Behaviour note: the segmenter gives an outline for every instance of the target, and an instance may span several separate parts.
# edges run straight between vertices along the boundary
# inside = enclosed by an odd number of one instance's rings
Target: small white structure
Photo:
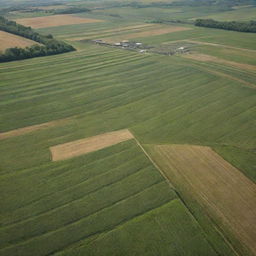
[[[147,50],[141,50],[138,52],[143,53],[147,52],[145,51]]]
[[[186,48],[182,47],[179,47],[178,50],[184,50]]]
[[[120,41],[119,43],[116,43],[113,45],[117,46],[121,46],[121,45]]]
[[[136,46],[141,46],[143,44],[141,43],[136,43]]]

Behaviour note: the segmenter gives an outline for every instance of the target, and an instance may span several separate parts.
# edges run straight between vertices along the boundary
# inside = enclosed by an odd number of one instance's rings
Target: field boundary
[[[170,181],[165,174],[152,158],[146,151],[144,148],[134,135],[133,134],[134,138],[134,139],[137,144],[140,148],[150,161],[153,165],[160,173],[164,178],[171,188],[176,192],[176,190],[172,183]]]
[[[134,140],[154,166],[157,169],[168,184],[175,192],[178,196],[178,197],[187,209],[189,212],[201,227],[209,244],[211,245],[214,251],[218,254],[218,253],[212,245],[212,242],[209,240],[207,235],[199,221],[194,214],[191,209],[186,202],[174,185],[172,184],[170,180],[167,176],[162,170],[161,168],[153,159],[140,143],[134,135]],[[216,231],[222,238],[227,244],[229,246],[236,256],[240,256],[232,244],[229,240],[224,234],[222,230],[211,217],[207,215],[209,219],[212,224],[211,224]],[[154,144],[153,144],[149,144],[147,145],[154,146]]]
[[[253,256],[256,247],[253,244],[253,238],[256,231],[253,227],[253,212],[256,213],[256,204],[253,198],[256,192],[256,188],[255,184],[236,168],[208,146],[166,144],[158,145],[153,144],[150,149],[150,153],[171,182],[182,192],[186,188],[185,197],[191,196],[204,208],[212,221],[227,243],[237,255],[237,249],[242,254],[251,252]],[[240,241],[236,247],[236,243]]]
[[[233,67],[240,68],[246,70],[252,71],[256,71],[256,66],[248,64],[242,63],[240,63],[223,59],[210,55],[198,53],[192,53],[190,54],[182,55],[182,57],[198,61],[203,62],[209,62],[218,63],[231,66]]]

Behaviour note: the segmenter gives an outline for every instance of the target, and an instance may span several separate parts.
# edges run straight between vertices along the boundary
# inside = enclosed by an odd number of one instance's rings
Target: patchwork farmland
[[[65,2],[58,4],[52,1],[24,4],[20,10],[7,9],[18,5],[10,0],[3,11],[8,18],[25,25],[33,27],[38,32],[66,42],[77,49],[73,52],[10,62],[0,63],[0,220],[0,256],[44,256],[48,255],[61,256],[85,255],[100,256],[127,255],[174,256],[255,256],[255,203],[256,159],[255,155],[256,83],[256,34],[197,27],[192,24],[196,18],[208,17],[233,18],[251,9],[248,19],[244,16],[237,20],[247,20],[254,16],[254,7],[235,6],[234,12],[225,9],[219,2],[217,6],[207,5],[195,6],[187,1],[138,1],[138,7],[128,1],[96,1]],[[128,43],[141,45],[137,50],[130,48]],[[80,8],[90,8],[89,12],[76,12]],[[75,13],[58,13],[66,11]],[[127,46],[120,44],[123,40]]]
[[[33,28],[38,28],[53,27],[66,25],[73,24],[89,23],[102,22],[102,20],[92,19],[82,18],[70,15],[55,15],[53,16],[39,17],[31,18],[27,18],[17,19],[16,22],[25,26],[29,26]]]
[[[208,213],[218,220],[220,225],[227,226],[243,244],[244,242],[254,255],[256,251],[254,240],[256,233],[254,226],[256,211],[256,203],[255,199],[256,191],[256,185],[248,179],[237,170],[208,147],[183,145],[158,145],[149,147],[152,157],[161,168],[172,184],[176,184],[177,188],[184,193],[190,192],[189,194],[199,201],[209,210]]]

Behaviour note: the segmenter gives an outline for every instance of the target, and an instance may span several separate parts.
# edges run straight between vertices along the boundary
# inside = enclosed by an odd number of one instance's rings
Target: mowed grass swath
[[[82,240],[81,252],[91,252],[89,241],[99,232],[106,232],[105,226],[99,226],[99,231],[78,234],[82,224],[88,227],[88,222],[79,219],[90,213],[91,206],[87,209],[86,205],[93,205],[98,199],[93,200],[91,204],[84,197],[96,189],[99,185],[103,187],[137,170],[134,164],[118,155],[121,167],[106,175],[100,173],[108,170],[106,163],[114,163],[113,158],[109,158],[98,167],[97,161],[99,153],[92,157],[93,161],[89,168],[91,175],[98,173],[94,168],[98,168],[100,176],[90,181],[82,181],[84,173],[82,158],[75,158],[70,162],[50,163],[50,147],[106,132],[129,127],[140,141],[147,142],[162,141],[189,140],[194,143],[204,143],[206,136],[211,144],[216,140],[206,133],[204,138],[202,133],[206,128],[195,129],[192,135],[185,133],[191,131],[182,123],[191,122],[192,119],[206,125],[210,117],[204,110],[208,110],[216,120],[212,124],[217,126],[222,109],[228,108],[233,110],[236,117],[239,109],[232,108],[230,103],[239,104],[245,108],[253,105],[251,89],[205,72],[196,72],[197,68],[182,59],[174,58],[173,62],[163,56],[144,55],[89,45],[87,49],[77,53],[31,60],[22,62],[23,71],[17,63],[8,64],[8,71],[20,78],[13,87],[3,87],[6,100],[5,111],[5,120],[10,120],[3,125],[5,131],[55,120],[61,120],[52,125],[24,134],[7,138],[1,140],[1,147],[5,147],[2,157],[4,164],[10,166],[1,170],[5,186],[3,193],[7,195],[3,212],[6,216],[3,224],[2,235],[3,239],[2,250],[3,255],[13,254],[18,251],[25,255],[33,255],[39,246],[52,240],[51,233],[61,242],[52,242],[50,247],[42,248],[42,255],[64,250],[72,244],[72,249],[62,253],[76,253],[76,243]],[[232,255],[232,251],[225,243],[218,233],[211,237],[203,233],[214,245],[214,250]],[[135,228],[132,220],[131,224],[127,223],[113,224],[114,234]],[[191,247],[190,242],[186,245],[192,256],[196,249],[211,251],[208,244]],[[98,250],[104,250],[106,242],[112,243],[107,232],[106,239],[95,240]],[[137,220],[146,230],[148,221],[152,221],[151,212]],[[125,152],[124,157],[131,155],[130,159],[137,162],[137,153]],[[34,114],[29,111],[29,106],[33,101],[37,103]],[[110,191],[113,196],[119,196],[119,190],[125,190],[123,183],[116,192]],[[163,208],[163,215],[171,209],[176,208],[172,204]],[[238,136],[233,136],[232,141],[234,146],[241,142]],[[221,137],[225,127],[221,127],[214,134]],[[152,179],[146,171],[142,175],[146,182]],[[14,110],[19,112],[20,118],[14,123]],[[185,233],[191,234],[186,229],[194,225],[182,224]],[[175,232],[167,238],[181,240]],[[156,227],[158,236],[162,236],[162,228]],[[9,189],[11,181],[15,181],[13,187],[16,193]],[[247,107],[240,101],[244,96],[247,100]],[[35,76],[27,77],[26,72],[35,72]],[[244,142],[244,150],[250,147],[251,140],[248,144]],[[99,195],[106,199],[105,192],[100,190]],[[6,83],[10,83],[12,76],[6,76]],[[116,212],[117,216],[123,212],[123,207]],[[73,207],[77,207],[77,215],[74,215]],[[227,133],[230,137],[230,127],[226,127]],[[231,87],[237,93],[230,94]],[[115,249],[108,246],[111,254]],[[64,228],[70,221],[74,224]],[[12,149],[14,144],[22,146]],[[74,197],[78,205],[72,203]],[[164,250],[174,250],[167,246]],[[208,229],[212,229],[211,225],[206,224]],[[89,54],[88,49],[96,51]],[[157,117],[161,108],[163,113]],[[190,219],[189,214],[185,213],[186,218]],[[164,193],[157,194],[162,198]],[[60,241],[59,236],[66,238]],[[88,217],[89,222],[95,220]],[[24,199],[20,200],[21,192]],[[70,231],[75,230],[76,236]],[[39,78],[45,85],[39,83]],[[228,116],[223,115],[223,121]],[[174,220],[170,225],[176,225]],[[203,238],[198,238],[202,244]],[[161,244],[157,242],[156,249]],[[50,64],[54,60],[57,64]],[[192,112],[188,115],[188,108]],[[98,218],[105,218],[103,214]],[[34,191],[37,186],[38,192]],[[116,214],[111,212],[112,217]],[[184,247],[183,241],[180,246]]]
[[[227,143],[233,146],[238,146],[245,150],[254,146],[254,126],[253,122],[255,95],[251,93],[253,89],[241,86],[239,82],[235,82],[201,70],[183,59],[158,56],[146,55],[94,46],[77,53],[38,59],[16,63],[2,65],[1,72],[5,78],[2,82],[1,93],[4,98],[0,111],[2,116],[1,131],[6,131],[74,116],[66,125],[56,126],[37,133],[40,143],[33,144],[33,134],[1,141],[1,147],[6,148],[18,143],[23,144],[22,148],[17,147],[13,150],[3,150],[3,172],[11,170],[35,166],[38,162],[45,162],[49,160],[48,147],[114,130],[125,128],[131,128],[142,142],[163,142],[167,141],[175,143],[186,142],[197,144]],[[230,129],[240,123],[242,129]],[[8,161],[15,156],[15,160],[7,165],[4,161]],[[42,154],[31,154],[38,149]],[[34,104],[33,112],[29,107]],[[222,121],[225,125],[218,125]],[[246,139],[249,133],[250,137]]]
[[[201,202],[203,206],[207,209],[206,211],[215,218],[217,222],[221,223],[227,227],[230,233],[234,233],[240,242],[241,240],[241,245],[245,245],[245,253],[248,247],[253,256],[256,250],[254,240],[256,233],[254,226],[254,217],[256,213],[256,203],[255,199],[256,189],[256,185],[237,170],[208,147],[184,145],[153,145],[148,147],[148,150],[171,182],[176,185],[179,191],[189,197],[188,193],[197,200]]]
[[[183,234],[187,236],[186,243],[171,249],[176,253],[180,253],[186,249],[187,255],[208,253],[210,255],[217,255],[206,239],[199,225],[164,179],[134,142],[130,141],[76,159],[63,162],[57,164],[53,163],[23,171],[12,175],[7,175],[1,179],[1,187],[4,194],[1,211],[2,217],[2,226],[0,230],[1,244],[1,255],[46,255],[61,251],[65,254],[65,249],[69,251],[68,255],[74,255],[91,249],[91,239],[98,243],[96,254],[105,250],[105,243],[108,242],[108,250],[105,255],[111,255],[123,251],[118,242],[110,241],[110,233],[125,235],[127,230],[136,236],[138,227],[136,223],[147,230],[153,224],[152,240],[143,240],[144,246],[152,246],[156,251],[160,250],[166,253],[170,250],[168,244],[177,240],[178,235],[181,242]],[[169,212],[173,216],[165,226],[165,231],[172,230],[173,235],[167,236],[165,248],[157,240],[166,234],[161,232],[163,223],[170,218]],[[74,251],[68,247],[76,242],[83,243],[83,247]],[[128,246],[134,247],[134,251],[141,250],[140,245],[133,241],[128,241]],[[22,196],[23,200],[15,201],[14,191]],[[191,245],[195,244],[199,245],[191,250]],[[127,255],[133,255],[132,251],[127,251]],[[109,237],[105,240],[101,238],[105,236]]]

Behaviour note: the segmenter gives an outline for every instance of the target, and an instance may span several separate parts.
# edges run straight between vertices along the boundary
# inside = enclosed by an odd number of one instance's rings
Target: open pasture
[[[241,242],[241,246],[245,246],[244,250],[248,249],[253,256],[256,252],[255,240],[256,234],[255,222],[256,210],[256,203],[255,199],[256,193],[256,185],[235,168],[208,147],[185,145],[154,145],[148,148],[152,157],[161,168],[170,181],[176,186],[178,190],[184,192],[184,188],[189,191],[191,196],[203,206],[208,214],[214,218],[222,230],[229,230],[237,240]],[[236,246],[236,239],[232,242]]]
[[[242,69],[254,71],[256,71],[256,66],[247,64],[230,61],[215,57],[216,56],[213,56],[205,54],[185,54],[187,55],[182,55],[186,58],[187,58],[200,61],[203,62],[212,62],[219,63],[236,67]]]
[[[102,20],[78,17],[73,15],[66,14],[64,15],[56,15],[39,17],[29,18],[25,18],[17,19],[16,22],[25,26],[28,26],[34,28],[40,28],[51,27],[67,25],[74,24],[90,23],[103,22]]]
[[[229,79],[209,72],[202,67],[182,58],[154,55],[144,55],[133,52],[86,44],[84,50],[63,55],[4,64],[0,64],[1,82],[1,124],[0,131],[4,132],[70,117],[65,125],[51,127],[21,136],[7,138],[1,141],[0,148],[2,152],[0,166],[1,173],[31,167],[50,160],[49,147],[92,136],[114,130],[129,128],[142,143],[156,143],[163,142],[200,144],[226,144],[246,150],[252,149],[255,144],[255,127],[254,123],[255,111],[255,96],[253,88],[242,87],[242,82]],[[240,72],[232,71],[231,75],[235,76]],[[35,136],[38,142],[34,144]],[[220,127],[219,122],[224,122]],[[29,108],[33,103],[33,109]],[[220,69],[224,72],[222,65]]]
[[[122,34],[120,35],[127,34],[137,32],[141,32],[145,30],[146,29],[150,29],[155,28],[155,25],[151,24],[136,24],[138,25],[133,25],[121,27],[113,28],[112,29],[106,28],[99,28],[96,30],[91,31],[87,32],[86,31],[81,33],[82,32],[66,35],[61,35],[60,38],[64,38],[74,41],[85,39],[97,39],[99,38],[112,36],[113,37],[117,35]],[[78,36],[79,34],[79,37],[75,37]]]
[[[243,64],[247,64],[255,66],[256,64],[256,51],[254,50],[245,49],[241,49],[233,47],[230,47],[218,45],[202,44],[203,43],[198,44],[196,43],[195,51],[201,54],[206,54],[219,58],[221,58],[225,60]]]
[[[241,8],[235,8],[235,9],[209,15],[200,17],[200,18],[207,19],[213,19],[221,21],[246,21],[255,20],[256,18],[256,7],[254,6],[241,6]]]
[[[105,38],[103,39],[107,42],[114,42],[131,39],[140,38],[149,37],[166,34],[182,31],[189,30],[190,28],[183,27],[179,26],[167,26],[155,25],[148,29],[147,28],[140,32],[134,32],[130,31],[130,32],[123,35],[111,37],[112,38]]]
[[[230,48],[236,49],[239,51],[243,50],[249,52],[251,49],[254,53],[256,49],[255,43],[256,37],[256,33],[244,33],[233,31],[229,31],[218,29],[197,27],[188,25],[185,26],[191,28],[190,30],[181,31],[177,33],[174,33],[145,38],[143,42],[156,45],[163,43],[169,43],[183,40],[200,45],[217,46],[215,47]]]
[[[2,200],[1,204],[0,255],[5,256],[17,256],[76,255],[107,255],[120,254],[131,255],[142,252],[146,248],[150,248],[154,251],[160,251],[164,254],[172,253],[176,254],[217,256],[216,251],[208,241],[202,229],[171,188],[136,144],[131,140],[103,150],[70,160],[53,163],[49,163],[2,177],[0,181]],[[93,248],[97,243],[97,251]]]
[[[62,160],[74,157],[92,152],[111,146],[127,140],[133,139],[134,137],[133,136],[128,129],[124,129],[126,130],[121,130],[102,134],[87,138],[70,142],[63,144],[54,146],[50,148],[50,149],[52,156],[52,160],[55,161]]]
[[[37,42],[9,33],[4,31],[0,31],[0,52],[3,52],[8,48],[18,47],[23,48],[28,47],[35,44],[39,44]]]

